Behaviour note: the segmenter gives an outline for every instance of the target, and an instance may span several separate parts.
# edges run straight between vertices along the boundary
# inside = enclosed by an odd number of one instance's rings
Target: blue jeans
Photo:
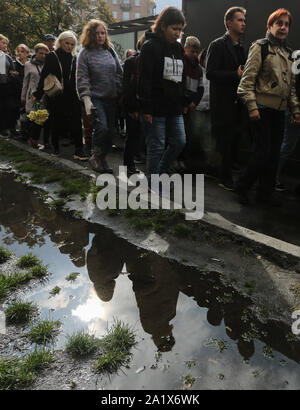
[[[152,124],[144,120],[143,120],[147,151],[147,176],[150,182],[151,174],[157,174],[168,173],[172,162],[177,159],[178,156],[184,148],[186,141],[186,137],[183,116],[179,115],[180,116],[164,117],[152,117]]]
[[[294,151],[295,151],[297,143],[300,138],[300,127],[296,125],[291,124],[291,119],[292,117],[288,108],[285,113],[285,127],[283,141],[281,146],[280,157],[277,175],[277,180],[280,181],[280,176],[285,165],[287,160]]]
[[[115,125],[116,112],[117,104],[116,99],[106,99],[92,98],[92,104],[96,107],[98,116],[98,121],[94,121],[92,140],[92,146],[93,152],[97,152],[102,154],[106,154],[110,151],[112,144],[112,136],[114,131]]]

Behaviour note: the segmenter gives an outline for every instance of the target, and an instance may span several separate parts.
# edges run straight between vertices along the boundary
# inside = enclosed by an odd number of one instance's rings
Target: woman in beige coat
[[[31,59],[31,60],[25,63],[24,78],[22,90],[21,99],[22,105],[25,105],[26,114],[28,114],[32,111],[33,107],[33,103],[32,96],[37,89],[40,78],[40,75],[45,62],[46,55],[49,51],[48,47],[44,43],[39,43],[34,47],[35,53]],[[40,135],[41,127],[36,124],[31,122],[30,124],[29,131],[31,136],[28,141],[32,147],[37,148],[37,141]]]
[[[255,42],[250,49],[248,57],[238,89],[238,95],[247,106],[251,122],[254,139],[254,149],[246,169],[237,182],[236,190],[239,196],[239,202],[245,205],[251,204],[248,193],[258,179],[258,184],[256,195],[257,202],[270,206],[281,206],[280,202],[273,196],[284,128],[284,113],[288,104],[293,116],[293,123],[297,126],[300,122],[300,107],[295,88],[295,79],[292,70],[292,63],[291,52],[286,43],[292,19],[291,15],[287,9],[278,9],[270,15],[267,24],[268,29],[266,38]]]

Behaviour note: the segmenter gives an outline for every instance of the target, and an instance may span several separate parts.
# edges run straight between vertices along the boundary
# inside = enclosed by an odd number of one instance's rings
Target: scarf
[[[276,46],[287,48],[287,41],[286,39],[282,40],[275,37],[268,31],[267,30],[266,37],[270,43]]]

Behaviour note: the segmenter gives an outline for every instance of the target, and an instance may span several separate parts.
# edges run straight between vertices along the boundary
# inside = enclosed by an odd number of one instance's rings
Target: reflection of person
[[[116,242],[112,247],[112,241],[118,241],[118,238],[111,238],[112,233],[104,230],[102,235],[96,234],[92,241],[92,245],[87,254],[87,266],[88,274],[95,287],[95,290],[98,296],[102,301],[107,302],[111,300],[113,296],[115,285],[115,280],[119,275],[124,264],[124,254],[122,250],[122,245],[117,246]],[[114,251],[118,248],[118,252]]]
[[[127,270],[131,273],[129,277],[133,283],[133,288],[140,314],[140,321],[145,332],[151,335],[153,340],[159,351],[170,351],[175,343],[175,340],[172,333],[173,326],[169,323],[176,315],[176,309],[179,291],[177,282],[174,279],[173,265],[165,259],[159,258],[155,261],[156,256],[151,254],[141,259],[137,258],[127,262]]]

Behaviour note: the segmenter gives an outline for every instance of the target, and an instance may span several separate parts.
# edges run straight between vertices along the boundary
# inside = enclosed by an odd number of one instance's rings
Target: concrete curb
[[[285,267],[292,266],[296,267],[296,271],[300,274],[300,247],[255,231],[249,229],[232,223],[218,215],[206,212],[201,222],[211,228],[238,240],[248,243],[253,249],[270,257],[278,264]],[[44,152],[32,148],[19,141],[8,139],[6,137],[6,141],[15,146],[32,154],[40,157],[55,165],[59,164],[64,167],[79,173],[84,176],[95,179],[97,175],[97,173],[71,161],[60,157],[54,157]]]

